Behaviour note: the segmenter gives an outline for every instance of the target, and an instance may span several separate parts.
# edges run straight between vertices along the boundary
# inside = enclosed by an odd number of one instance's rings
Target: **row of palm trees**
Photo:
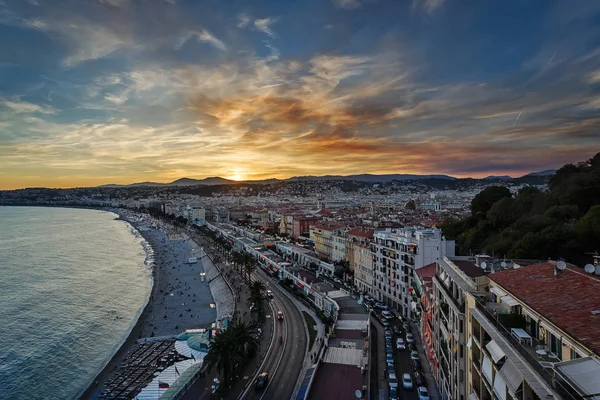
[[[258,333],[259,323],[255,321],[247,323],[236,320],[229,325],[227,330],[215,336],[214,341],[210,344],[208,353],[203,360],[209,371],[215,367],[219,374],[223,374],[222,387],[225,391],[241,370],[257,351],[259,344],[259,337]],[[250,253],[234,251],[228,240],[207,228],[204,232],[221,254],[228,256],[234,267],[244,278],[249,290],[249,300],[261,315],[267,291],[266,285],[261,280],[252,280],[251,275],[256,269],[256,260]]]

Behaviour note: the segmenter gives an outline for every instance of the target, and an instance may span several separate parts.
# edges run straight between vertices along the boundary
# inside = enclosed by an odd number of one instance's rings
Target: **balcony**
[[[584,400],[581,396],[577,395],[574,389],[568,386],[564,386],[561,382],[553,379],[553,368],[545,368],[541,363],[542,359],[537,355],[536,350],[542,345],[539,341],[532,339],[532,346],[528,346],[524,345],[511,334],[511,328],[520,328],[523,326],[515,326],[515,320],[506,317],[500,318],[496,315],[492,314],[494,309],[482,302],[476,301],[476,307],[485,317],[498,331],[511,346],[514,349],[518,352],[532,369],[555,391],[564,399],[569,400]]]
[[[465,310],[465,306],[464,303],[461,303],[455,299],[452,293],[448,287],[436,276],[434,276],[434,283],[435,281],[437,287],[441,289],[452,302],[459,311],[464,314]]]

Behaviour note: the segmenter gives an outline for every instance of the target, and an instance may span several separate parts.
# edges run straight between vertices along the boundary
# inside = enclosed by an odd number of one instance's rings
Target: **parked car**
[[[395,373],[391,373],[388,375],[388,379],[389,387],[392,388],[397,388],[398,386],[398,381]]]
[[[391,346],[391,342],[389,346],[386,345],[386,353],[392,353],[393,355],[393,347]]]
[[[410,325],[409,325],[408,321],[404,321],[406,322],[403,322],[403,327],[405,330],[409,330],[410,329]]]
[[[403,388],[407,390],[411,390],[413,388],[413,384],[412,379],[409,373],[404,373],[402,379],[403,384]]]
[[[416,350],[412,350],[414,351],[411,351],[411,355],[410,356],[412,360],[419,360],[419,355],[417,351]]]
[[[423,376],[420,372],[416,371],[415,373],[414,371],[414,378],[416,386],[421,386],[425,384],[425,382]]]
[[[388,308],[388,306],[380,302],[376,302],[378,303],[375,303],[375,307],[383,310],[387,310]]]
[[[387,363],[387,367],[386,372],[387,372],[389,376],[389,374],[394,373],[395,375],[395,365],[392,363]]]
[[[390,388],[389,395],[389,400],[399,400],[398,391],[397,393],[397,388]]]
[[[396,342],[396,346],[398,350],[405,350],[406,348],[405,341],[401,338],[397,338]]]
[[[423,386],[421,386],[417,388],[417,392],[419,397],[419,400],[429,400],[429,397],[427,389]]]
[[[412,360],[413,366],[413,371],[417,371],[421,369],[420,362],[417,360]]]
[[[407,332],[406,335],[406,339],[407,343],[413,343],[414,341],[414,336],[411,332]]]
[[[268,373],[266,372],[262,372],[258,377],[256,381],[255,389],[258,391],[260,390],[264,390],[266,388],[268,381]]]
[[[382,313],[382,316],[387,319],[388,319],[388,320],[393,318],[393,314],[389,311],[388,310],[384,310]]]
[[[388,363],[392,363],[392,364],[396,363],[394,361],[393,353],[386,353],[386,362]]]
[[[386,330],[385,333],[385,338],[388,339],[388,337],[391,341],[392,337],[392,334],[390,330]]]
[[[392,346],[392,342],[391,338],[386,338],[385,341],[386,348],[388,346],[392,347],[390,346]]]
[[[397,335],[401,334],[400,333],[400,329],[396,326],[393,327],[393,332]]]
[[[388,321],[384,320],[383,322],[382,320],[382,324],[385,328],[389,328],[391,325]]]

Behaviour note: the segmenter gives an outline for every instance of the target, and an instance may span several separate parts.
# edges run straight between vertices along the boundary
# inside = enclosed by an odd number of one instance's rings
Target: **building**
[[[433,313],[435,301],[433,282],[433,278],[436,274],[437,268],[437,263],[432,263],[414,271],[415,275],[413,282],[414,291],[413,296],[417,302],[417,306],[415,312],[416,316],[415,321],[417,323],[427,359],[427,361],[430,365],[433,376],[437,376],[437,358],[434,346],[434,320]]]
[[[568,399],[600,399],[600,288],[600,277],[594,274],[587,274],[580,269],[551,261],[516,269],[501,271],[489,277],[489,290],[474,292],[467,294],[467,320],[466,331],[468,336],[466,358],[467,366],[466,373],[468,399]]]
[[[332,223],[328,223],[326,224],[321,224],[311,227],[310,232],[310,239],[315,243],[315,252],[317,256],[324,259],[331,260],[333,253],[333,235],[335,234],[340,235],[343,230],[344,224]]]
[[[347,236],[346,231],[340,230],[332,234],[331,239],[332,243],[331,254],[331,261],[336,262],[341,262],[348,261],[347,258],[346,248]]]
[[[360,292],[373,296],[373,286],[375,271],[374,272],[375,264],[375,253],[373,247],[373,245],[367,242],[363,242],[361,243],[353,243],[353,249],[354,253],[353,260],[354,264],[352,268],[354,272],[354,284]]]
[[[399,229],[388,228],[374,233],[376,266],[375,272],[374,293],[377,300],[385,303],[405,317],[409,317],[412,313],[410,305],[413,297],[409,295],[409,288],[412,288],[413,271],[445,257],[454,255],[454,241],[445,240],[440,229],[410,228],[403,228]]]
[[[355,254],[353,247],[355,243],[369,243],[373,240],[374,234],[374,229],[366,227],[358,226],[346,232],[346,242],[345,244],[346,260],[349,264],[351,269],[353,269],[355,262],[354,258]]]
[[[301,216],[294,216],[292,222],[292,230],[291,234],[293,238],[305,237],[309,237],[310,233],[310,225],[315,223],[319,220],[316,218]]]
[[[187,218],[191,223],[201,225],[205,223],[206,219],[206,214],[205,210],[202,206],[198,205],[188,205],[187,208]]]
[[[436,271],[433,281],[434,308],[433,317],[433,341],[435,354],[432,363],[436,372],[436,378],[442,399],[451,400],[451,399],[462,400],[466,399],[466,361],[465,363],[467,341],[465,337],[466,325],[466,293],[484,291],[488,283],[486,271],[478,266],[479,259],[473,261],[465,258],[451,258],[445,257],[436,263]]]

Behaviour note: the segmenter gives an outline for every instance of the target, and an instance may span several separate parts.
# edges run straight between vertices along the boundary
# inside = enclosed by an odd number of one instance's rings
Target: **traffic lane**
[[[265,355],[266,359],[264,364],[259,372],[259,373],[266,372],[269,374],[269,380],[272,380],[276,368],[282,352],[284,344],[279,341],[279,337],[285,337],[285,327],[282,321],[277,321],[276,316],[277,311],[283,310],[283,307],[277,299],[272,299],[271,302],[273,309],[269,308],[271,317],[274,321],[275,326],[274,328],[273,345],[269,353]],[[244,399],[253,400],[260,400],[264,394],[264,390],[256,390],[256,378],[251,382],[251,386],[248,392],[244,397]]]
[[[280,287],[273,291],[278,294],[284,315],[283,324],[285,324],[286,332],[284,343],[283,355],[278,370],[274,375],[272,381],[263,398],[265,400],[274,400],[287,399],[291,398],[299,376],[303,364],[307,343],[306,332],[304,328],[303,316],[286,295],[276,290],[286,290]]]
[[[418,400],[418,396],[414,377],[413,365],[410,356],[411,351],[408,348],[408,344],[406,341],[406,333],[403,329],[401,335],[392,334],[393,340],[394,356],[396,362],[395,367],[399,387],[398,388],[399,397],[403,399],[414,400]],[[402,385],[402,375],[405,373],[409,373],[413,381],[413,389],[409,390],[405,390]],[[398,336],[404,339],[406,346],[406,350],[398,350],[395,343]],[[395,319],[396,320],[393,325],[402,328],[402,323]]]

